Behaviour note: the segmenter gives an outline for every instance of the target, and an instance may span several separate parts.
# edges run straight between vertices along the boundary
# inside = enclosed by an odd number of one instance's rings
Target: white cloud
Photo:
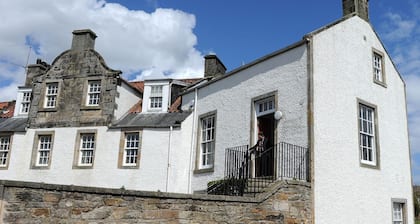
[[[412,154],[413,176],[415,184],[420,184],[420,87],[420,42],[417,37],[420,33],[420,4],[416,1],[410,0],[411,12],[408,12],[402,15],[391,12],[386,15],[384,23],[381,27],[384,28],[379,32],[383,33],[384,39],[390,50],[392,56],[404,78],[406,83],[407,103],[409,117],[408,118],[409,122],[410,142]]]
[[[102,0],[74,0],[70,1],[62,0],[55,1],[45,0],[16,0],[12,1],[0,0],[0,40],[0,62],[7,62],[8,64],[0,63],[0,88],[5,85],[3,82],[23,84],[24,75],[10,76],[10,67],[20,68],[12,64],[25,65],[29,47],[26,43],[30,41],[35,47],[31,52],[30,63],[34,63],[36,58],[41,58],[49,63],[62,52],[70,48],[73,30],[90,28],[99,36],[96,40],[96,50],[100,53],[111,68],[123,71],[126,78],[145,78],[141,74],[152,74],[156,76],[171,75],[171,77],[197,77],[203,74],[202,67],[202,55],[195,47],[197,39],[193,31],[195,24],[195,16],[178,10],[158,8],[152,13],[137,10],[130,10],[120,4],[108,3]],[[6,99],[5,95],[1,94],[0,101]]]
[[[392,13],[388,13],[387,16],[389,24],[387,26],[388,31],[384,37],[386,39],[391,41],[395,41],[403,39],[408,37],[412,34],[414,29],[416,25],[416,21],[414,20],[405,20],[398,14]]]

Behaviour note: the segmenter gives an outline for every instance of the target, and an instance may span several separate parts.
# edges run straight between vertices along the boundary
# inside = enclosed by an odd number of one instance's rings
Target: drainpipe
[[[194,160],[193,157],[193,152],[195,144],[195,138],[194,138],[196,130],[196,123],[197,115],[196,111],[197,105],[198,92],[198,88],[196,88],[195,91],[194,103],[193,114],[193,120],[191,137],[190,159],[188,173],[188,193],[192,193],[191,190],[192,181],[191,178],[193,171],[192,169]]]
[[[169,176],[170,168],[171,164],[170,163],[171,144],[173,128],[173,126],[170,126],[169,131],[169,140],[168,138],[169,142],[168,145],[167,162],[167,168],[166,177],[167,175],[166,182],[166,192],[168,192],[169,179],[170,175]]]
[[[168,108],[167,110],[168,112],[172,104],[171,97],[172,86],[172,82],[170,81],[169,85],[168,96],[168,103],[167,108]]]

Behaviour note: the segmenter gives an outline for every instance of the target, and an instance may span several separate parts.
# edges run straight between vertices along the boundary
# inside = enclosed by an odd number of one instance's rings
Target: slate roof
[[[160,128],[173,126],[174,127],[179,127],[184,120],[192,113],[190,112],[177,112],[175,113],[133,113],[129,114],[112,125],[110,128],[126,128],[130,127],[151,128]]]
[[[27,118],[0,118],[0,132],[25,132],[27,122]]]

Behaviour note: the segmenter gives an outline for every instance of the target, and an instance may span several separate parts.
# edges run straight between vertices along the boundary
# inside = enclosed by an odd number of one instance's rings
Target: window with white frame
[[[129,132],[125,134],[124,158],[123,165],[126,166],[136,166],[138,162],[139,148],[139,133],[137,132]]]
[[[359,137],[360,157],[361,163],[375,166],[377,162],[376,147],[375,120],[375,109],[366,105],[359,103]]]
[[[98,106],[100,102],[101,83],[101,81],[100,80],[96,80],[94,81],[88,81],[87,98],[86,106]]]
[[[378,82],[382,83],[384,82],[384,78],[383,61],[383,56],[377,52],[373,52],[373,64],[374,80]]]
[[[47,108],[54,108],[56,107],[58,92],[58,83],[56,82],[54,83],[47,83],[46,86],[45,98],[44,107]]]
[[[261,116],[267,114],[275,112],[275,104],[274,97],[271,97],[257,101],[255,106],[256,108],[256,112],[257,116]]]
[[[392,213],[393,220],[393,224],[404,224],[404,203],[398,202],[393,202],[393,206],[392,204],[393,210],[392,208],[393,215]]]
[[[95,143],[95,134],[93,133],[84,133],[80,135],[80,141],[79,156],[79,160],[78,165],[81,166],[92,166],[93,164],[94,159]]]
[[[52,136],[50,135],[39,135],[38,138],[38,146],[37,155],[36,166],[49,166],[51,152],[52,146]]]
[[[27,114],[29,111],[30,105],[32,94],[31,92],[23,92],[21,104],[20,111],[21,114]]]
[[[0,136],[0,167],[7,167],[9,155],[10,155],[10,136]]]
[[[152,85],[151,88],[150,99],[149,97],[150,103],[150,109],[161,109],[162,107],[162,98],[163,100],[162,94],[162,90],[163,86],[161,85]]]
[[[203,169],[208,168],[212,168],[214,163],[215,138],[215,116],[214,114],[201,118],[201,127],[200,148],[200,168]]]

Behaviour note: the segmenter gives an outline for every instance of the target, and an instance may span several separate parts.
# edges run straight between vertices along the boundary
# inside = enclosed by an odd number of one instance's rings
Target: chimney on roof
[[[218,75],[222,75],[225,74],[226,70],[226,68],[219,58],[214,54],[209,54],[209,55],[204,56],[205,60],[204,77],[214,77]]]
[[[84,29],[82,30],[75,30],[71,33],[73,33],[73,38],[72,43],[71,50],[82,51],[80,50],[94,49],[95,41],[95,40],[97,36],[92,30],[88,29]]]
[[[368,1],[370,0],[342,0],[343,10],[343,16],[346,16],[355,13],[361,18],[369,22],[369,7]]]
[[[36,64],[32,64],[27,66],[26,74],[25,85],[27,87],[31,87],[32,85],[33,78],[42,74],[43,74],[49,69],[50,65],[44,61],[40,60],[42,59],[37,59],[36,62]]]

